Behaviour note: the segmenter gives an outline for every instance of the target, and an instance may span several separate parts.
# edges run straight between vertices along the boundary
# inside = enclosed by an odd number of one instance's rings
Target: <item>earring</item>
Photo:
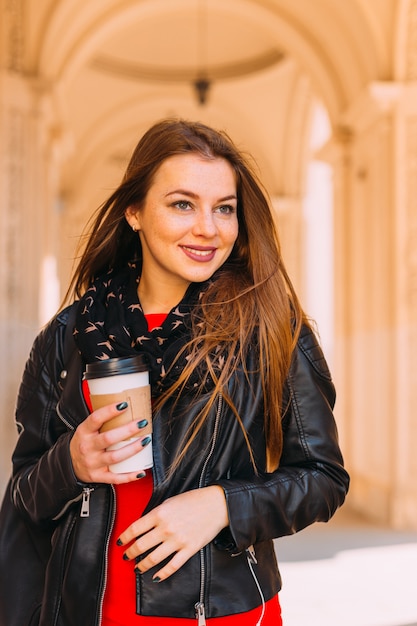
[[[134,233],[135,232],[136,234],[137,230],[137,227],[134,225],[132,225],[132,229]]]

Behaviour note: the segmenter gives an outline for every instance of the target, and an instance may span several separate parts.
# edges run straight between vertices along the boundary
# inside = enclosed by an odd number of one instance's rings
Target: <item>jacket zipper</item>
[[[196,618],[198,621],[198,626],[205,626],[206,624],[204,603],[200,602],[199,602],[195,604]]]
[[[98,618],[97,625],[100,626],[102,622],[102,617],[104,597],[107,583],[108,555],[108,551],[110,540],[114,525],[116,513],[116,499],[114,486],[110,485],[113,493],[113,509],[109,532],[106,541],[105,552],[104,575],[103,584],[99,601]],[[82,503],[80,515],[82,517],[88,517],[90,512],[90,499],[91,493],[95,489],[91,487],[84,487],[81,495],[78,499],[82,498]],[[59,410],[56,410],[61,420],[70,430],[74,431],[74,426],[65,419]],[[66,506],[64,510],[68,507]]]
[[[263,594],[262,589],[255,572],[253,566],[258,564],[253,544],[245,550],[248,564],[251,574],[254,580],[259,593],[261,599],[262,607],[261,614],[255,626],[261,626],[262,621],[265,613],[266,607],[265,599]]]
[[[90,511],[90,496],[92,491],[93,493],[94,489],[95,488],[89,487],[84,487],[82,493],[82,503],[81,508],[80,517],[89,517]]]
[[[195,605],[195,610],[196,620],[198,620],[198,626],[206,626],[205,609],[204,601],[206,580],[205,548],[204,547],[200,549],[200,595],[199,600]],[[214,452],[218,434],[223,398],[222,394],[220,392],[215,421],[211,446],[202,468],[199,479],[198,488],[202,488],[204,484],[204,480],[208,464]]]
[[[80,517],[89,517],[90,511],[90,496],[94,489],[93,487],[87,486],[83,487],[81,495],[66,503],[64,507],[54,519],[55,520],[59,519],[71,504],[81,499],[82,501]],[[75,429],[73,425],[64,418],[58,408],[57,412],[61,420],[70,431],[74,431]]]
[[[74,431],[75,429],[73,425],[62,415],[62,413],[59,408],[59,404],[56,408],[57,413],[60,419],[65,425],[69,430]]]
[[[99,601],[98,620],[97,625],[100,626],[102,623],[102,618],[104,597],[106,589],[107,584],[108,556],[108,551],[109,547],[110,539],[113,529],[116,515],[116,495],[114,485],[111,485],[113,496],[113,508],[109,532],[106,540],[105,551],[104,574],[103,584]]]

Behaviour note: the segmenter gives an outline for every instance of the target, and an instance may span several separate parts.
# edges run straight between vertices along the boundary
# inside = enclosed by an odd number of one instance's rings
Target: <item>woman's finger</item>
[[[194,553],[190,550],[184,549],[177,552],[173,551],[167,544],[162,544],[149,553],[144,559],[139,561],[135,568],[141,574],[151,569],[155,568],[169,557],[171,557],[160,570],[157,570],[153,576],[153,580],[156,582],[160,582],[170,576],[183,566],[185,562],[189,560]]]
[[[154,582],[161,582],[169,577],[177,571],[190,559],[193,554],[185,550],[181,551],[173,554],[172,558],[164,565],[164,567],[157,571],[155,573],[152,578]]]
[[[134,559],[145,554],[139,565],[139,570],[143,573],[156,566],[171,555],[173,556],[157,575],[162,579],[169,576],[201,548],[209,543],[228,523],[227,508],[224,493],[221,487],[214,485],[205,488],[186,492],[170,498],[144,516],[133,523],[121,534],[118,540],[118,545],[125,546],[125,558]]]
[[[118,416],[127,409],[127,402],[114,404],[98,409],[89,415],[77,428],[70,442],[70,452],[75,474],[80,481],[87,482],[124,483],[132,479],[125,475],[117,475],[109,471],[109,466],[124,460],[137,453],[150,443],[150,436],[140,437],[140,433],[147,425],[143,420],[138,423],[131,421],[126,424],[104,432],[99,432],[103,425]],[[131,438],[135,439],[118,450],[107,450],[110,446]]]

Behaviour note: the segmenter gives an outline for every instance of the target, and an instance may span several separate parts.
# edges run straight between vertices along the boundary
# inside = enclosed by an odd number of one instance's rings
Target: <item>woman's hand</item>
[[[223,490],[220,486],[214,485],[205,488],[189,491],[170,498],[154,509],[136,521],[126,529],[119,538],[117,544],[125,546],[130,544],[123,556],[127,559],[133,559],[147,552],[153,550],[136,566],[141,574],[157,565],[169,557],[173,557],[153,577],[154,582],[160,582],[169,577],[183,565],[186,561],[214,538],[229,523],[225,496]]]
[[[98,409],[89,415],[76,429],[70,443],[70,453],[75,474],[78,480],[87,483],[104,483],[117,484],[131,482],[145,475],[145,472],[138,472],[119,474],[111,472],[108,466],[128,458],[139,451],[149,443],[149,438],[140,434],[147,423],[130,421],[128,424],[100,433],[102,425],[128,408],[126,402],[118,405],[113,404]],[[106,451],[106,447],[132,437],[140,437],[135,441],[118,450]]]

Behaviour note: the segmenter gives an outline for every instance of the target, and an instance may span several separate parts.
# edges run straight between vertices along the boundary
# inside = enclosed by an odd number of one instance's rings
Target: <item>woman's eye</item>
[[[181,200],[174,202],[174,206],[182,210],[184,210],[190,208],[190,204],[189,201]]]
[[[223,214],[233,214],[235,211],[235,207],[231,205],[222,205],[218,207],[217,207],[216,211]]]

